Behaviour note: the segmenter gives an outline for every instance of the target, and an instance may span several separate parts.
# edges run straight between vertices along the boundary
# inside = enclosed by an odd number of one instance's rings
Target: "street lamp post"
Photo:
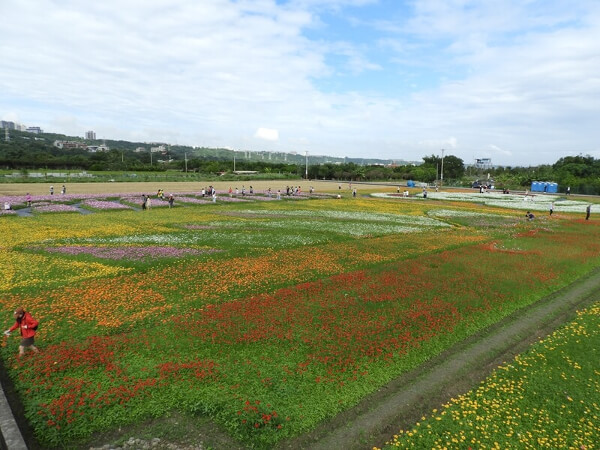
[[[305,179],[308,180],[308,153],[309,152],[305,151]]]
[[[443,184],[443,176],[444,158],[444,149],[441,149],[442,156],[441,163],[440,180],[440,188]]]

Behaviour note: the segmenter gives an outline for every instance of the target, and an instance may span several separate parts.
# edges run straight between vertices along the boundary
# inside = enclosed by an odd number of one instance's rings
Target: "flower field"
[[[137,196],[75,198],[88,212],[52,209],[26,217],[0,216],[3,262],[0,268],[0,316],[6,330],[17,305],[31,312],[41,323],[36,339],[41,353],[17,359],[18,337],[6,340],[0,354],[21,399],[29,422],[42,446],[77,446],[96,433],[176,412],[193,417],[209,418],[246,446],[268,448],[313,429],[321,422],[356,404],[368,394],[476,332],[577,279],[600,265],[600,232],[596,221],[585,221],[566,212],[557,217],[527,222],[519,210],[454,200],[410,201],[393,198],[308,198],[265,201],[250,198],[207,202],[190,194],[177,200],[175,208],[162,207],[141,212]]]
[[[578,318],[531,348],[528,352],[501,366],[475,390],[452,400],[440,411],[434,410],[429,418],[424,417],[414,428],[397,433],[384,448],[440,449],[445,448],[520,448],[527,449],[550,448],[567,448],[590,449],[597,448],[600,435],[600,371],[597,362],[600,355],[600,302],[578,314]]]

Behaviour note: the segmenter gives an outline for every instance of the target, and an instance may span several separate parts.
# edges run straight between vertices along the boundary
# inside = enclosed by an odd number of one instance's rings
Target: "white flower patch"
[[[483,193],[475,192],[471,193],[467,192],[428,192],[428,199],[459,201],[484,204],[488,206],[523,210],[538,211],[549,211],[550,205],[553,201],[555,212],[577,212],[584,213],[589,203],[573,200],[568,200],[550,195],[538,194],[530,194],[526,196],[513,194],[503,194],[500,192],[492,192],[488,191]],[[372,196],[383,198],[390,198],[399,199],[400,197],[384,193],[372,194]],[[417,195],[422,198],[422,193]]]
[[[409,227],[446,227],[451,226],[445,223],[431,218],[419,216],[400,215],[385,213],[355,212],[353,211],[321,211],[299,210],[288,211],[286,210],[242,210],[237,213],[252,215],[279,216],[283,215],[287,216],[306,217],[319,219],[326,218],[341,220],[350,220],[366,222],[386,222],[397,225],[406,225]],[[336,227],[340,224],[336,222]]]
[[[185,233],[179,233],[177,234],[161,234],[139,235],[109,237],[97,238],[89,238],[81,240],[78,242],[110,244],[148,244],[171,245],[187,245],[192,243],[191,234]]]
[[[254,229],[248,231],[236,229],[228,232],[223,232],[216,230],[202,230],[198,232],[188,233],[158,234],[123,236],[99,238],[90,238],[76,241],[95,244],[152,245],[190,247],[196,248],[217,243],[222,245],[226,243],[234,243],[239,246],[262,247],[268,242],[268,248],[304,245],[310,245],[330,240],[325,235],[308,236],[288,233],[269,235],[267,240],[265,234],[258,232]]]
[[[476,217],[480,217],[497,218],[499,215],[482,213],[471,211],[453,210],[445,209],[441,209],[439,210],[433,210],[428,212],[428,215],[435,217],[450,218],[463,217],[467,218]]]
[[[360,237],[362,236],[381,235],[403,233],[413,233],[423,231],[426,227],[390,224],[357,222],[337,222],[333,224],[329,222],[317,220],[313,221],[287,220],[283,219],[243,225],[247,227],[259,227],[263,229],[278,229],[302,231],[318,234],[325,233],[333,233],[343,235]]]

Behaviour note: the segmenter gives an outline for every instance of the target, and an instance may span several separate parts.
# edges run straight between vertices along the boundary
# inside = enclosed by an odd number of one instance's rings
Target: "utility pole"
[[[308,153],[309,152],[305,151],[305,179],[308,180]]]
[[[187,152],[184,153],[185,169],[185,173],[189,172],[188,171],[187,164]]]
[[[236,165],[235,152],[234,150],[233,159],[233,172],[237,171],[236,170]]]
[[[444,156],[444,149],[441,149],[442,156],[441,163],[440,183],[440,188],[443,184],[443,174]]]

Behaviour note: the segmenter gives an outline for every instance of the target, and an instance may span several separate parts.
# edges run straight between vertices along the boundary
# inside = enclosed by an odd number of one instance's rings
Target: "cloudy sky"
[[[596,0],[201,0],[0,0],[0,117],[53,132],[82,136],[86,130],[95,130],[98,137],[250,150],[293,151],[309,154],[418,160],[430,154],[452,154],[470,163],[475,158],[492,158],[492,163],[511,166],[553,163],[562,156],[588,154],[600,159],[600,2]]]

